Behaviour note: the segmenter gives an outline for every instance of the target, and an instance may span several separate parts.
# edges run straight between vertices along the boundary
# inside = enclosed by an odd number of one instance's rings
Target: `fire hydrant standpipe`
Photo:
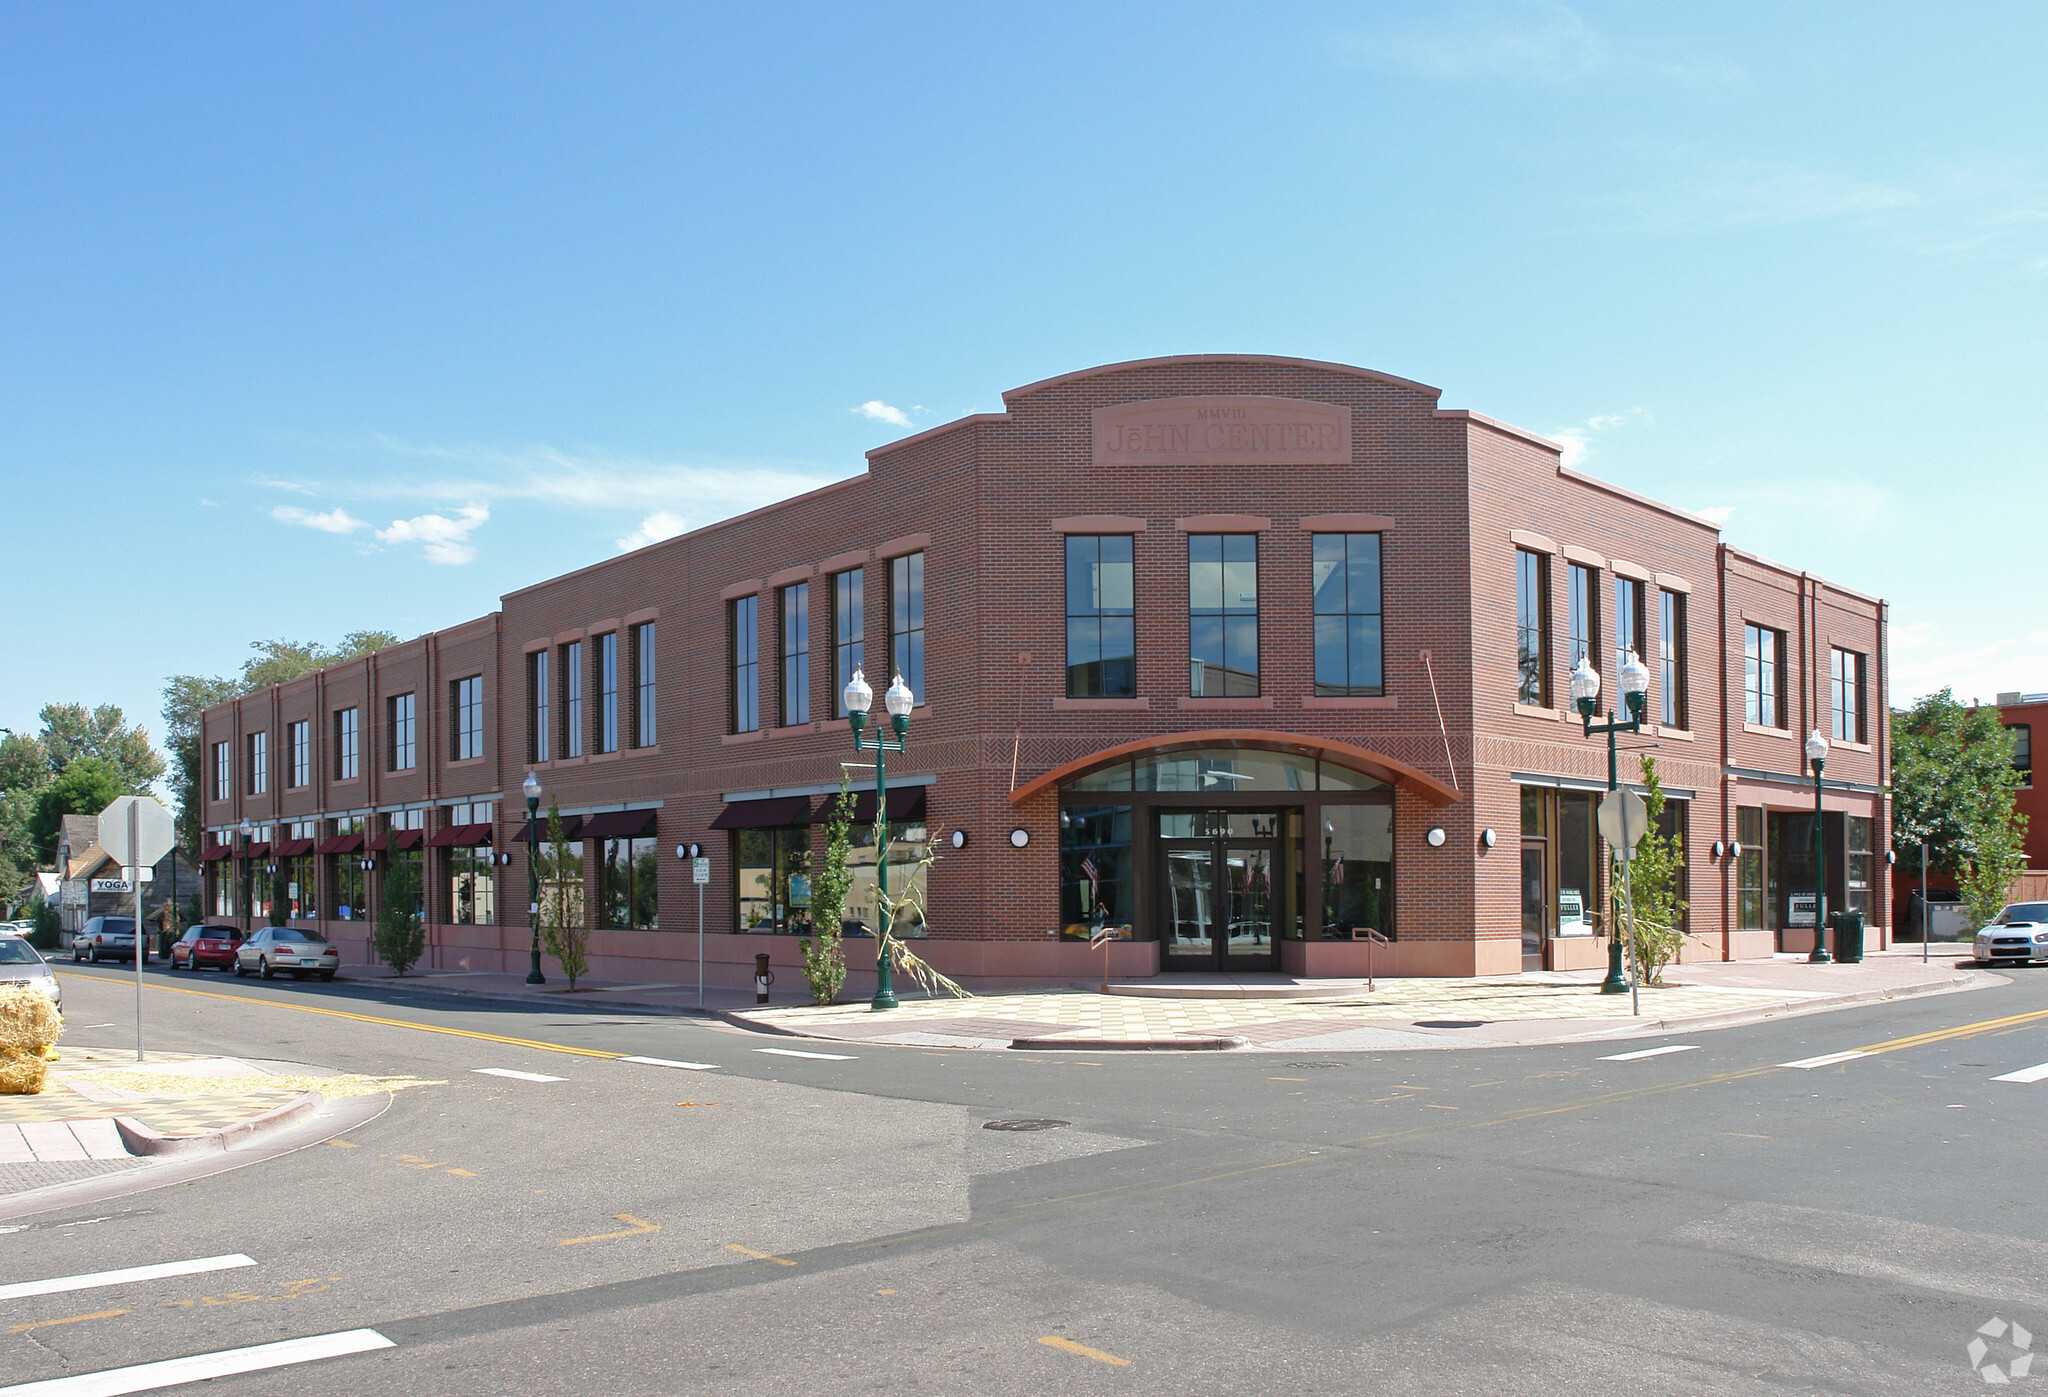
[[[775,980],[770,965],[770,957],[768,953],[757,953],[755,957],[755,977],[756,1003],[765,1004],[769,1002],[769,988]]]

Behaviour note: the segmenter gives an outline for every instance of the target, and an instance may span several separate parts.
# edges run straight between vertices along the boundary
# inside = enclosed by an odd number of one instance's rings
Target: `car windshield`
[[[0,964],[41,964],[41,958],[34,949],[24,941],[10,937],[0,939]]]
[[[2008,906],[2001,912],[1995,924],[2004,925],[2019,922],[2033,922],[2048,921],[2048,902],[2028,902]]]
[[[101,920],[100,933],[110,935],[132,935],[134,926],[133,918],[105,918]]]

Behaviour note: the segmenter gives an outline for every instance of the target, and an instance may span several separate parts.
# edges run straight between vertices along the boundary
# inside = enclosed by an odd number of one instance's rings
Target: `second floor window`
[[[782,726],[791,726],[809,723],[809,584],[800,582],[779,589],[779,629],[780,648],[779,688]]]
[[[1689,725],[1685,672],[1686,660],[1686,595],[1663,589],[1660,593],[1659,636],[1659,685],[1662,725],[1685,730]]]
[[[404,693],[387,699],[388,765],[391,770],[408,770],[416,767],[416,714],[415,693]]]
[[[1258,696],[1260,687],[1257,534],[1192,534],[1188,536],[1189,572],[1190,695],[1209,697]]]
[[[863,618],[863,569],[855,568],[833,575],[833,710],[836,716],[845,716],[843,692],[854,672],[864,667]]]
[[[256,732],[248,735],[248,783],[247,790],[249,795],[259,795],[267,793],[267,732]]]
[[[1744,646],[1745,664],[1744,689],[1745,721],[1764,727],[1784,727],[1780,701],[1783,634],[1774,629],[1746,624],[1744,628]]]
[[[1345,534],[1319,533],[1312,537],[1314,656],[1314,693],[1319,696],[1381,696],[1384,692],[1382,663],[1380,534],[1372,533]]]
[[[616,632],[607,632],[596,637],[597,693],[596,750],[601,753],[616,752],[619,746],[619,686],[618,637]]]
[[[2020,775],[2020,786],[2031,787],[2031,724],[2018,724],[2007,728],[2013,739],[2013,765]]]
[[[647,748],[657,745],[658,736],[656,692],[656,623],[647,621],[634,629],[635,746]]]
[[[231,746],[229,742],[224,741],[213,744],[213,799],[221,801],[229,799],[232,793],[231,780]]]
[[[914,695],[914,704],[925,704],[925,555],[922,551],[891,559],[889,599],[892,670],[902,676]]]
[[[460,679],[450,685],[452,717],[452,759],[460,761],[481,757],[483,753],[483,690],[481,674]]]
[[[291,722],[288,727],[289,757],[288,786],[296,789],[310,785],[311,756],[310,723],[307,719]]]
[[[1633,652],[1639,660],[1645,657],[1644,642],[1645,621],[1644,608],[1644,588],[1635,578],[1617,576],[1615,580],[1616,609],[1614,667],[1612,674],[1618,679],[1627,653]]]
[[[561,647],[561,681],[563,686],[562,753],[565,757],[581,757],[584,752],[584,703],[583,642],[573,641]]]
[[[1075,535],[1065,538],[1066,693],[1069,698],[1130,697],[1135,696],[1135,659],[1132,537],[1127,535]]]
[[[1548,555],[1518,548],[1516,556],[1517,570],[1517,702],[1538,707],[1548,706],[1547,650],[1549,637]]]
[[[529,727],[528,735],[529,759],[536,762],[551,761],[551,653],[543,649],[532,652],[528,658]]]
[[[335,779],[343,781],[356,779],[359,775],[359,710],[351,707],[334,712],[335,759],[334,764]]]
[[[1599,632],[1597,575],[1591,568],[1572,563],[1568,569],[1568,669],[1575,669],[1581,659],[1597,659],[1598,636]]]
[[[756,732],[759,727],[758,691],[758,595],[735,599],[731,602],[729,615],[732,688],[731,724],[734,733]]]
[[[1865,657],[1860,653],[1833,647],[1831,654],[1831,691],[1832,735],[1835,740],[1867,744],[1865,692]]]

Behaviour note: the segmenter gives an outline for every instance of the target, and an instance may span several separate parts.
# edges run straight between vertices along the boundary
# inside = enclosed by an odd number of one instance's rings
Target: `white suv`
[[[2048,961],[2048,902],[2026,902],[2006,906],[1994,922],[1978,931],[1974,940],[1973,952],[1977,965],[1989,965],[2001,960],[2027,961]]]

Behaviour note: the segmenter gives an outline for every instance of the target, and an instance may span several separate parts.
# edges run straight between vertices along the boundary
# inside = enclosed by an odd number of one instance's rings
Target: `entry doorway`
[[[1268,970],[1276,968],[1282,892],[1278,814],[1267,812],[1188,811],[1162,815],[1159,848],[1162,970]]]

